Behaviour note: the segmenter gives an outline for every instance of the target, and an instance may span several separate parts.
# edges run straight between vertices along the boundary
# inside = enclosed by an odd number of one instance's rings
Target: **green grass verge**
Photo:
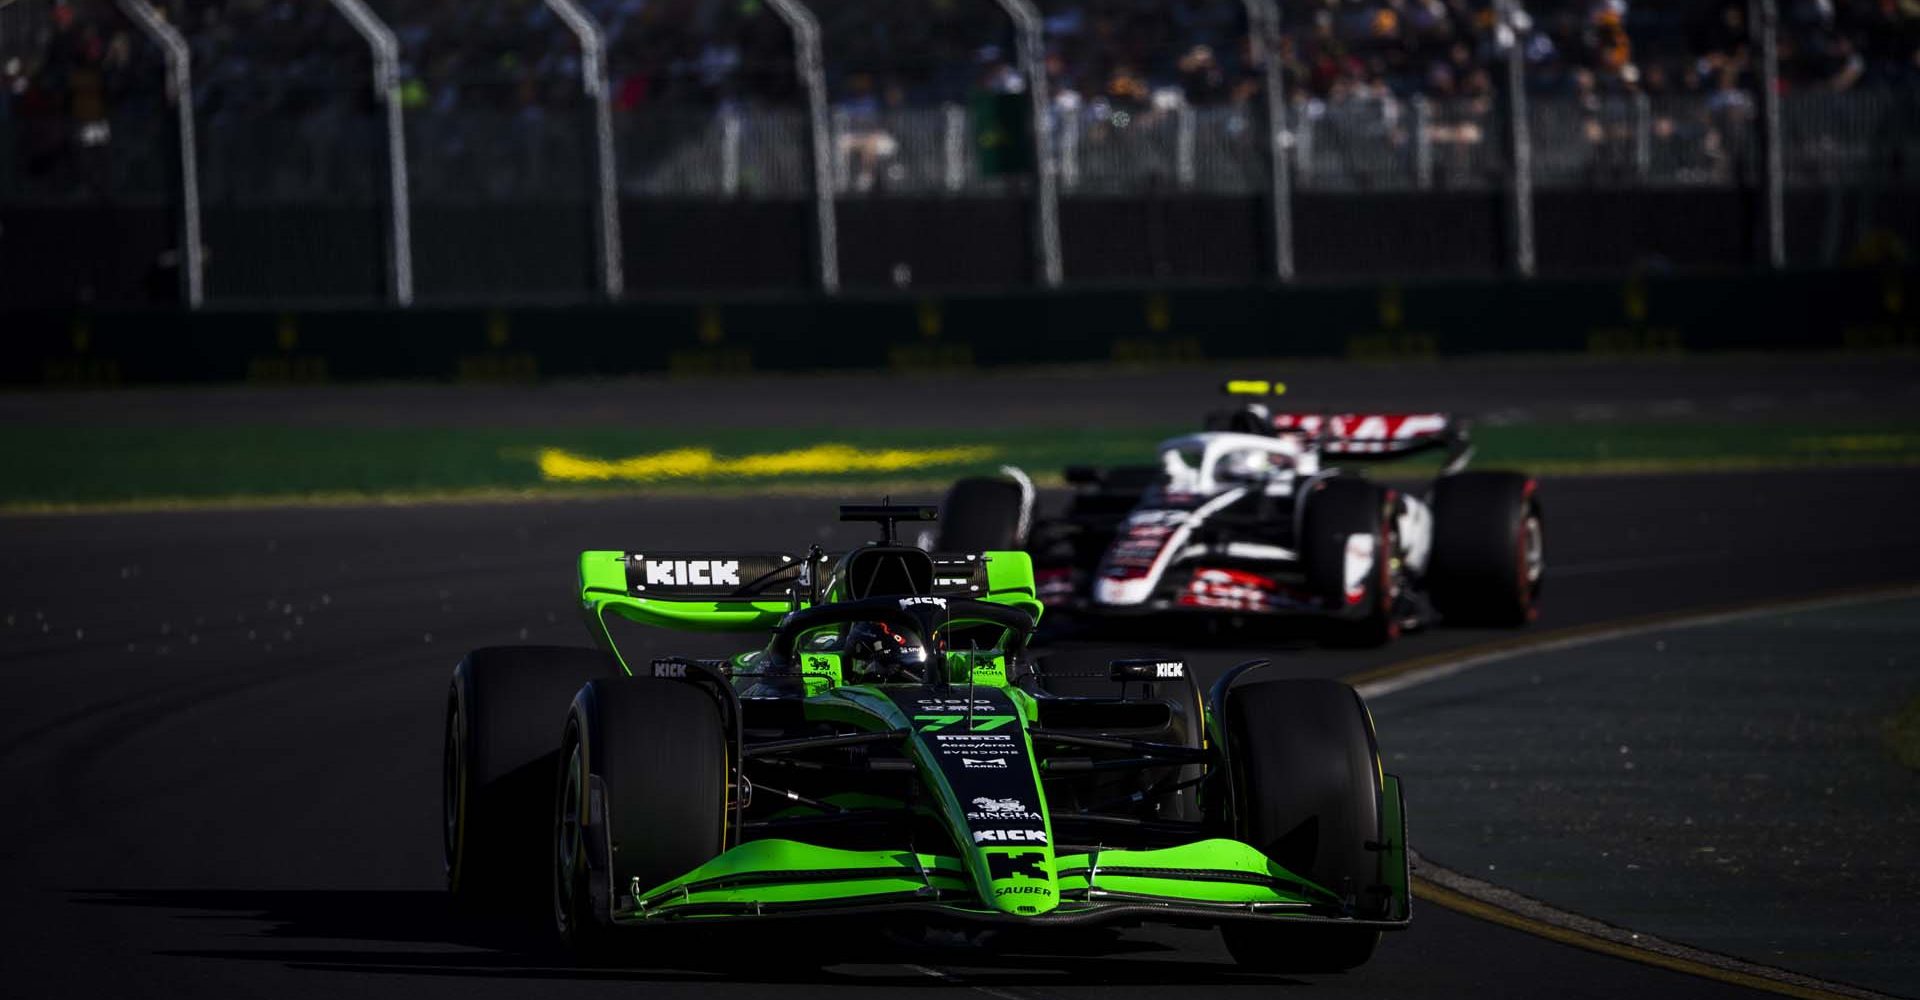
[[[779,428],[767,430],[629,429],[338,429],[263,425],[189,428],[0,427],[0,509],[23,511],[108,507],[386,500],[408,502],[448,499],[651,492],[819,492],[838,487],[939,489],[954,477],[1017,463],[1048,483],[1067,465],[1150,462],[1156,441],[1191,428],[1068,431]],[[1489,426],[1476,431],[1476,467],[1514,467],[1554,475],[1875,464],[1920,464],[1920,423],[1774,424],[1594,424]],[[968,459],[879,467],[853,473],[800,469],[775,476],[703,475],[633,480],[557,481],[543,476],[538,458],[548,448],[591,460],[618,460],[687,448],[709,448],[722,462],[819,446],[824,443],[847,444],[867,455],[883,449],[977,448]],[[1435,461],[1427,458],[1385,467],[1408,475],[1432,471]]]

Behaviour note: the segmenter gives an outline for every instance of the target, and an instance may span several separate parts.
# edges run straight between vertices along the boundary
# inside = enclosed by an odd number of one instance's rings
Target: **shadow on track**
[[[76,890],[74,900],[83,905],[177,910],[176,920],[234,922],[227,939],[245,942],[235,948],[155,950],[168,957],[275,963],[301,970],[417,976],[672,983],[744,983],[904,989],[1036,986],[1298,984],[1295,980],[1241,972],[1231,965],[1190,960],[1168,944],[1125,937],[1111,928],[1037,929],[1016,939],[992,940],[956,933],[911,941],[876,925],[834,924],[829,930],[783,923],[730,929],[748,940],[712,928],[664,927],[634,933],[635,963],[583,966],[552,944],[545,924],[513,919],[474,919],[459,915],[444,892],[383,890],[183,890]],[[255,942],[367,942],[378,947],[249,947]],[[673,957],[668,963],[648,964],[648,955]]]

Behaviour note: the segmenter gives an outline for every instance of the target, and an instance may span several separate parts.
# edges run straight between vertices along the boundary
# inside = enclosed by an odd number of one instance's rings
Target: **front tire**
[[[707,692],[688,684],[649,677],[591,681],[579,694],[566,721],[552,815],[552,896],[555,927],[564,945],[583,958],[602,961],[612,956],[612,913],[632,909],[635,897],[688,872],[718,855],[724,846],[729,777],[728,742],[718,707]]]
[[[1294,873],[1343,896],[1355,917],[1374,918],[1385,915],[1389,900],[1381,875],[1381,771],[1371,719],[1357,693],[1348,685],[1326,680],[1283,680],[1249,685],[1229,693],[1223,712],[1235,790],[1236,836]],[[1376,930],[1335,926],[1303,926],[1247,921],[1222,926],[1227,948],[1241,966],[1260,971],[1299,973],[1344,971],[1366,963],[1380,938]]]
[[[1306,497],[1300,534],[1307,588],[1330,614],[1322,633],[1329,644],[1346,647],[1377,647],[1392,641],[1400,632],[1395,610],[1399,581],[1393,513],[1394,499],[1390,490],[1357,477],[1340,476],[1317,481]],[[1373,558],[1357,581],[1348,571],[1350,550],[1363,539],[1370,539]]]
[[[443,845],[446,882],[458,905],[468,910],[497,910],[537,916],[545,888],[545,817],[552,801],[558,737],[575,693],[591,679],[620,673],[612,658],[598,649],[524,646],[483,648],[469,653],[455,668],[448,691],[443,742]]]

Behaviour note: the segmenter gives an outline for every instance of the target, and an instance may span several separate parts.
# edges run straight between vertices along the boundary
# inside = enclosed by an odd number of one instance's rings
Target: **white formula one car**
[[[1464,470],[1472,452],[1464,422],[1440,413],[1275,413],[1260,401],[1209,417],[1207,431],[1162,441],[1154,466],[1066,469],[1075,492],[1061,516],[1035,519],[1034,491],[1024,477],[963,479],[947,493],[940,546],[953,551],[1024,546],[1033,557],[1040,596],[1052,608],[1082,616],[1197,613],[1242,617],[1308,615],[1326,620],[1329,639],[1344,645],[1379,645],[1407,630],[1438,621],[1515,627],[1533,619],[1544,573],[1543,522],[1536,481],[1522,473]],[[1439,477],[1417,490],[1394,488],[1332,463],[1377,463],[1434,450],[1446,455]],[[1267,382],[1235,382],[1229,391],[1266,393]]]

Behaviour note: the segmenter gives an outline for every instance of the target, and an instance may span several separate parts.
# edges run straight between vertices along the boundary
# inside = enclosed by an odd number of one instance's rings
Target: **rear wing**
[[[612,648],[605,617],[610,614],[645,625],[693,631],[756,631],[773,629],[789,612],[809,607],[837,558],[817,550],[807,555],[772,552],[650,550],[641,554],[615,550],[591,550],[579,555],[578,575],[583,611],[596,640]],[[934,574],[928,596],[970,598],[1026,609],[1038,617],[1041,606],[1036,597],[1031,560],[1023,551],[932,554]]]
[[[1449,453],[1449,466],[1463,465],[1471,450],[1466,423],[1446,413],[1362,413],[1324,414],[1289,412],[1272,414],[1271,421],[1275,433],[1303,433],[1321,454],[1359,460],[1389,460],[1443,448]]]

